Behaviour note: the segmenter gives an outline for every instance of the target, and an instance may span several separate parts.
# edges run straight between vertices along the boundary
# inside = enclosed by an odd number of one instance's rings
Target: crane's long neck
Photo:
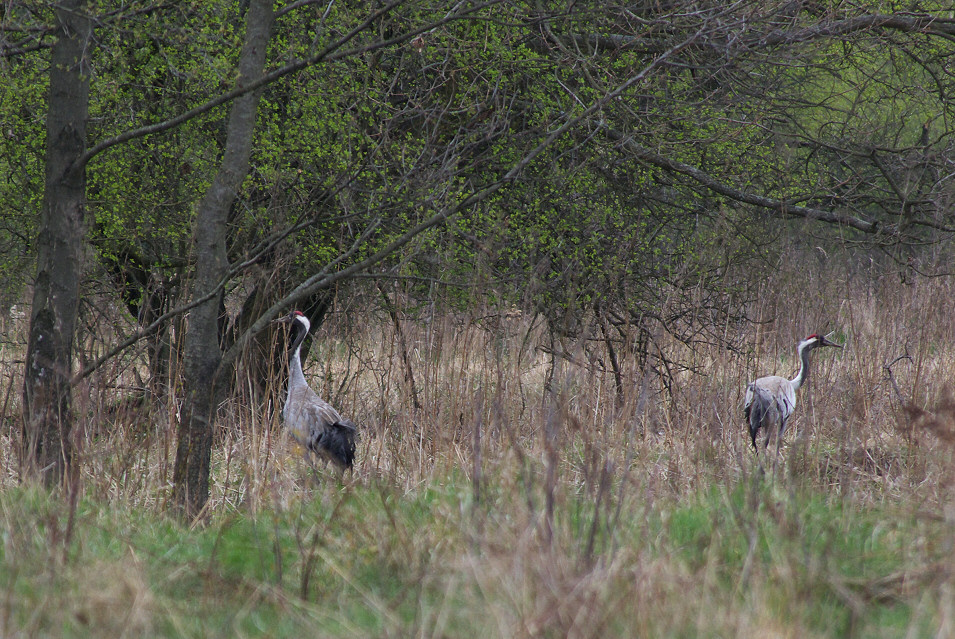
[[[289,378],[288,389],[290,394],[293,388],[305,386],[306,384],[301,363],[301,345],[307,333],[306,329],[296,322],[296,330],[298,331],[292,345],[292,354],[289,361]]]
[[[809,355],[812,348],[810,344],[801,344],[798,350],[798,354],[800,359],[800,367],[795,378],[790,381],[794,391],[799,389],[809,377]]]

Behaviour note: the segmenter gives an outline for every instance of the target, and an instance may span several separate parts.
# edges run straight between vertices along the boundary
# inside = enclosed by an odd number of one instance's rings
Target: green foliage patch
[[[256,513],[231,512],[194,527],[179,525],[159,513],[80,500],[71,532],[67,532],[68,504],[28,488],[7,489],[0,500],[4,541],[0,583],[5,585],[9,628],[73,636],[121,631],[127,636],[296,636],[318,632],[323,636],[379,635],[441,628],[446,636],[499,635],[501,614],[526,614],[541,595],[537,588],[591,587],[597,575],[625,600],[633,587],[656,592],[651,604],[661,610],[680,610],[688,596],[704,607],[718,601],[735,615],[768,616],[820,636],[893,636],[925,623],[913,616],[921,595],[901,597],[886,584],[935,558],[939,535],[951,534],[946,525],[905,516],[893,506],[858,508],[843,499],[763,481],[711,487],[689,496],[686,503],[660,501],[646,509],[637,498],[625,500],[613,534],[616,539],[579,564],[590,527],[573,524],[574,514],[594,509],[585,495],[559,488],[557,520],[550,543],[540,536],[520,494],[493,483],[479,505],[471,502],[470,489],[449,477],[407,494],[379,484],[327,482],[304,491],[292,502]],[[652,630],[666,636],[705,633],[716,627],[703,617],[662,618],[644,610],[611,615],[617,598],[604,595],[590,604],[615,619],[612,625],[625,634]],[[643,572],[653,576],[634,582],[625,576]],[[678,593],[685,578],[694,586]],[[550,586],[532,580],[557,579]]]

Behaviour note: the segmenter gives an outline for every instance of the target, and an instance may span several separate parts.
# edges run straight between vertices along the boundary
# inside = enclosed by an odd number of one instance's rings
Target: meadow
[[[202,518],[184,524],[167,513],[175,448],[176,396],[152,404],[123,403],[135,380],[131,358],[78,389],[80,472],[67,487],[52,492],[20,483],[15,443],[25,324],[7,318],[0,354],[4,398],[0,467],[0,636],[153,637],[942,637],[955,635],[955,503],[951,494],[955,415],[951,384],[955,363],[952,277],[902,282],[897,274],[796,255],[800,268],[769,273],[748,313],[756,322],[722,327],[723,342],[686,347],[659,330],[653,340],[679,363],[666,388],[633,358],[621,357],[622,396],[605,361],[574,339],[552,346],[540,321],[525,311],[419,312],[396,327],[389,316],[339,308],[316,333],[304,368],[312,386],[363,428],[356,468],[342,477],[327,467],[311,467],[282,431],[275,406],[242,391],[222,408],[214,457],[212,497]],[[744,387],[758,375],[795,373],[795,342],[811,332],[827,332],[846,348],[818,350],[775,467],[761,473],[740,412]]]

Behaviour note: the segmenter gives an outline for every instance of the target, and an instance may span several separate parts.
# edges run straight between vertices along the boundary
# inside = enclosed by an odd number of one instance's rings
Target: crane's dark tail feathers
[[[318,455],[333,462],[343,470],[352,468],[355,456],[357,428],[350,420],[344,419],[326,428],[313,440],[308,443],[307,448]]]
[[[758,448],[756,442],[757,433],[762,426],[769,428],[768,420],[771,407],[773,404],[773,399],[769,393],[765,390],[752,383],[749,388],[753,395],[752,403],[744,409],[744,413],[749,425],[753,448],[758,455]]]

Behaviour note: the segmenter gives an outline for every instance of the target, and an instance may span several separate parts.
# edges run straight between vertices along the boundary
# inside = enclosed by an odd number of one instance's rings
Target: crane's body
[[[789,419],[795,410],[796,402],[796,391],[808,380],[809,370],[809,354],[816,346],[842,347],[817,334],[813,334],[800,342],[796,350],[801,364],[797,374],[792,380],[779,376],[769,376],[760,378],[749,384],[746,391],[744,403],[744,415],[748,423],[753,447],[758,455],[758,449],[756,441],[758,432],[762,427],[767,431],[764,447],[768,445],[771,436],[775,434],[777,438],[777,450]]]
[[[307,384],[301,365],[301,345],[310,328],[309,320],[300,311],[294,311],[287,316],[276,321],[290,324],[297,332],[292,342],[289,366],[288,394],[282,413],[284,424],[293,438],[308,450],[324,459],[330,460],[344,470],[353,467],[357,429],[353,422],[342,417],[335,408],[318,396]]]

